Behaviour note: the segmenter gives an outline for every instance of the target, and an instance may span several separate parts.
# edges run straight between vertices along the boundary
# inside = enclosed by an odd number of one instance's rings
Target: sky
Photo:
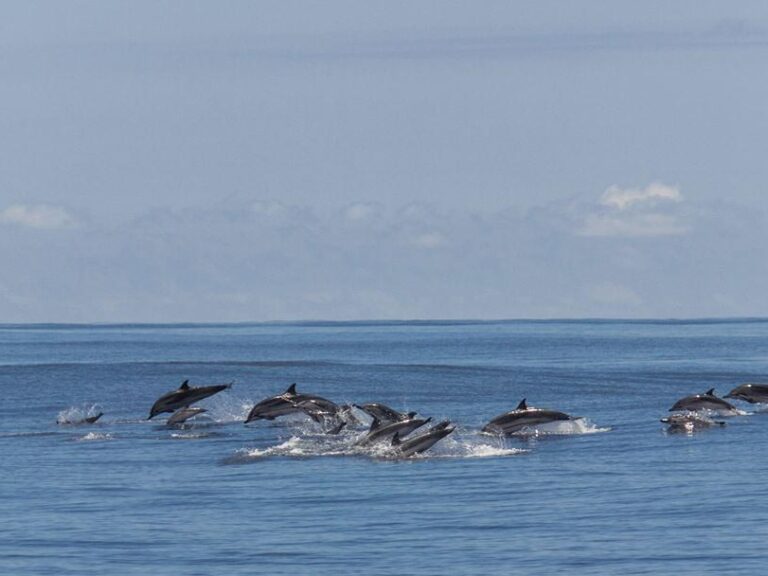
[[[359,319],[662,318],[768,316],[768,263],[762,251],[768,242],[768,6],[763,2],[556,2],[340,2],[6,1],[0,30],[0,322],[226,322]]]

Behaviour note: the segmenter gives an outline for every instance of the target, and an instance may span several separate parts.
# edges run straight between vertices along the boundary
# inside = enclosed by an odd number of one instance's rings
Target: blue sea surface
[[[466,574],[763,574],[768,564],[768,416],[759,406],[739,405],[748,414],[727,418],[727,426],[691,434],[670,434],[659,421],[678,398],[714,387],[719,395],[744,382],[768,382],[768,321],[735,321],[399,322],[212,325],[0,326],[0,574],[103,575],[314,574],[423,575]],[[251,406],[265,397],[279,394],[294,381],[299,389],[342,402],[378,402],[458,424],[455,432],[421,457],[397,460],[349,450],[362,428],[330,438],[307,418],[296,417],[242,424]],[[523,397],[532,405],[586,417],[579,425],[532,437],[502,438],[478,434],[492,417],[514,408]],[[199,403],[209,412],[182,428],[167,428],[163,416],[146,421],[152,403],[187,378],[194,385],[234,382],[232,388]],[[57,418],[99,411],[105,415],[93,426],[57,425]]]

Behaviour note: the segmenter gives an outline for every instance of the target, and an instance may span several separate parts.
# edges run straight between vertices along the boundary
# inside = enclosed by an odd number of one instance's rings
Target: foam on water
[[[415,457],[470,458],[486,458],[512,456],[528,452],[528,450],[507,446],[504,438],[499,437],[495,438],[476,432],[457,430],[436,445],[426,453],[415,455]]]
[[[404,459],[393,448],[389,440],[363,446],[357,443],[367,432],[350,431],[337,435],[324,435],[311,430],[310,425],[305,425],[288,439],[275,445],[264,448],[246,448],[236,451],[234,455],[225,459],[223,463],[239,463],[271,457],[297,457],[297,458],[338,456],[363,457],[377,459]],[[463,433],[455,433],[442,440],[423,453],[407,458],[481,458],[510,456],[527,452],[527,450],[507,446],[502,438],[495,438],[471,431]]]
[[[565,435],[581,435],[608,432],[612,429],[609,427],[599,427],[591,422],[588,418],[579,418],[574,420],[554,422],[538,427],[538,434]]]
[[[195,431],[189,431],[187,432],[176,432],[170,434],[170,438],[174,439],[183,440],[192,440],[208,438],[215,437],[219,437],[223,435],[217,432]]]
[[[342,443],[322,442],[316,439],[302,436],[293,436],[277,445],[262,449],[258,448],[246,448],[238,450],[231,456],[224,459],[223,463],[228,464],[246,463],[250,461],[273,457],[290,457],[299,458],[329,456],[345,456],[353,454]]]
[[[112,440],[113,436],[108,433],[104,433],[90,432],[82,436],[75,438],[75,441],[81,442],[86,441],[103,441]]]

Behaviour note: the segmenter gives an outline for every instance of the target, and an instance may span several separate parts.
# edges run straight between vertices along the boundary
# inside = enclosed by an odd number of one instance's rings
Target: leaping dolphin
[[[416,412],[410,412],[407,420],[385,424],[376,419],[372,422],[370,430],[365,436],[356,442],[356,445],[363,446],[382,441],[392,436],[397,433],[402,437],[406,436],[415,430],[431,421],[431,418],[423,419],[419,419],[415,418]]]
[[[444,421],[434,426],[424,433],[409,439],[401,440],[399,433],[395,433],[392,440],[392,445],[398,455],[408,457],[426,451],[439,441],[453,432],[456,427],[451,427],[449,421]]]
[[[764,384],[753,384],[749,383],[738,386],[725,395],[724,398],[736,398],[751,403],[768,403],[768,385]]]
[[[336,404],[322,397],[309,394],[297,393],[295,382],[285,390],[282,394],[262,400],[252,407],[244,423],[260,419],[273,420],[277,417],[298,412],[304,412],[314,419],[322,421],[322,413],[338,412],[339,408]]]
[[[726,411],[734,413],[738,412],[737,408],[726,400],[715,396],[713,387],[703,394],[698,394],[685,397],[677,401],[669,410],[670,412],[679,411],[687,411],[710,410],[722,412]]]
[[[189,386],[189,380],[185,380],[180,387],[176,390],[166,393],[157,400],[152,407],[148,419],[151,419],[158,414],[166,412],[172,412],[190,405],[230,387],[230,384],[194,387]]]
[[[342,408],[330,400],[318,397],[316,398],[306,399],[299,401],[294,401],[295,406],[305,413],[316,422],[321,423],[330,418],[336,418]]]
[[[259,419],[265,419],[272,420],[276,417],[301,411],[292,400],[297,396],[296,389],[296,384],[291,384],[285,392],[279,395],[265,399],[259,402],[252,407],[245,421],[247,423]]]
[[[516,433],[525,428],[532,428],[538,425],[556,421],[576,420],[580,417],[574,417],[562,412],[550,410],[546,410],[527,406],[525,398],[518,405],[516,409],[493,418],[490,422],[483,427],[482,431],[487,433],[509,435]]]

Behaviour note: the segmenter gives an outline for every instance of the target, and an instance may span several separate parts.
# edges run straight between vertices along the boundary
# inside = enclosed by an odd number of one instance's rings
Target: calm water
[[[719,395],[746,381],[768,381],[768,322],[634,322],[376,323],[220,326],[0,327],[0,574],[335,574],[763,574],[768,561],[768,415],[742,404],[751,414],[728,419],[727,427],[690,436],[666,434],[659,420],[678,397],[715,387]],[[377,401],[460,424],[457,431],[422,458],[400,462],[345,453],[355,433],[328,439],[302,419],[243,425],[242,420],[256,400],[282,392],[293,381],[299,388],[341,402]],[[523,396],[532,404],[587,417],[587,423],[564,434],[501,441],[476,434],[491,417],[515,407]],[[233,388],[203,402],[211,417],[181,431],[164,428],[162,419],[144,421],[154,400],[187,378],[197,385],[234,381]],[[98,424],[86,427],[56,426],[59,413],[87,412],[95,404],[106,414]]]

